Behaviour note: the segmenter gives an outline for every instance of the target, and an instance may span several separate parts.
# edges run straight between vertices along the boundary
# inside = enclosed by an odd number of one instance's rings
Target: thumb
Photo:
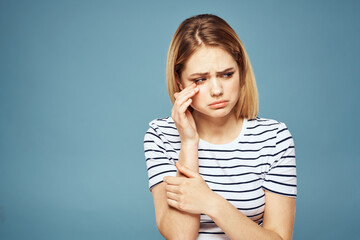
[[[185,166],[182,165],[178,162],[176,162],[176,166],[179,171],[184,175],[189,178],[193,178],[198,177],[199,174],[198,173],[193,171]]]

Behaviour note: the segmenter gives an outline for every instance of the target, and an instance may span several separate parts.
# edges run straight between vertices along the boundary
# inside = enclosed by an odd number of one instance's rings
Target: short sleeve
[[[165,145],[161,137],[161,133],[157,132],[154,127],[150,126],[146,133],[144,137],[144,151],[147,168],[149,184],[149,189],[151,192],[153,187],[163,182],[163,177],[168,176],[176,176],[177,169],[173,161],[167,156],[166,151]]]
[[[264,189],[275,193],[287,196],[297,198],[297,182],[296,167],[295,152],[294,141],[290,132],[284,123],[280,123],[277,131],[276,140],[273,157],[270,163],[270,166],[266,172],[265,171],[263,186]]]

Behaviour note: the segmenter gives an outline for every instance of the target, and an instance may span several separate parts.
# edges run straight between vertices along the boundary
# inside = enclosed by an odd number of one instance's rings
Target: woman
[[[154,120],[149,123],[149,128],[144,137],[144,147],[149,180],[149,188],[153,195],[157,225],[160,232],[166,239],[292,239],[295,214],[295,201],[297,194],[294,140],[285,124],[274,120],[257,117],[258,109],[258,99],[255,79],[247,53],[236,33],[224,20],[214,15],[203,14],[186,19],[176,31],[170,45],[167,64],[167,86],[173,106],[171,116]]]

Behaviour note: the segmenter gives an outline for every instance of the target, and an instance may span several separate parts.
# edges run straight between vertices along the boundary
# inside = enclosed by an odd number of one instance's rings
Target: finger
[[[193,88],[191,88],[184,90],[178,94],[176,100],[177,98],[177,100],[180,104],[186,101],[187,101],[187,99],[192,97],[193,96],[198,92],[199,88],[197,87]]]
[[[176,99],[180,93],[185,93],[190,91],[197,86],[194,82],[193,84],[192,84],[187,87],[183,89],[182,88],[180,92],[176,92],[173,94]]]
[[[183,113],[190,104],[189,103],[189,99],[195,95],[198,91],[199,90],[198,87],[196,91],[196,89],[192,90],[189,92],[181,94],[178,95],[175,102],[175,107],[176,105],[178,110],[179,109],[179,112]],[[183,107],[184,104],[188,105],[185,107]],[[182,110],[181,112],[180,110],[181,108]]]
[[[195,178],[199,176],[199,174],[197,172],[193,171],[185,166],[182,165],[178,162],[176,162],[176,166],[179,171],[184,175],[189,178]]]
[[[165,188],[167,192],[180,193],[180,187],[177,185],[166,184],[166,187]]]
[[[192,103],[192,99],[190,98],[179,108],[179,112],[181,113],[185,113],[185,112],[187,109],[191,104]]]
[[[166,182],[167,184],[176,185],[180,185],[182,183],[183,179],[180,177],[166,176],[163,178],[164,182]]]
[[[170,192],[165,193],[167,194],[167,198],[170,199],[177,201],[179,200],[180,196],[178,194]]]
[[[171,199],[167,199],[167,201],[168,205],[177,209],[179,209],[178,205],[179,205],[177,201]]]

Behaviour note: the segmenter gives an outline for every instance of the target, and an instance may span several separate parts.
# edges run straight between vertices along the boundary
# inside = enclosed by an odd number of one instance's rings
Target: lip
[[[209,103],[210,108],[215,109],[226,107],[228,103],[228,101],[222,100],[220,101],[216,101],[210,104]]]
[[[225,100],[218,100],[220,101],[216,101],[210,104],[209,105],[209,106],[218,104],[222,103],[226,103],[229,101]]]

